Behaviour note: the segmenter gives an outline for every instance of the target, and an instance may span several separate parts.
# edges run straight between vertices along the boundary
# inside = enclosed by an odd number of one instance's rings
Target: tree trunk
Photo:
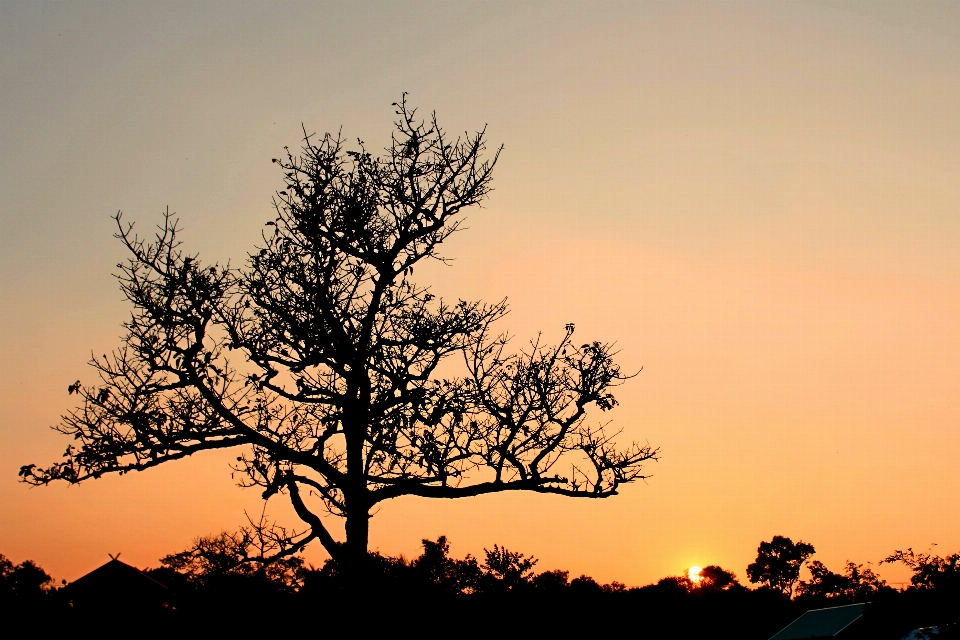
[[[347,589],[352,596],[362,596],[366,590],[369,582],[368,564],[369,513],[366,508],[360,509],[355,508],[348,513],[346,521],[346,543],[344,547],[344,564],[343,568]]]
[[[351,595],[359,597],[364,593],[368,582],[367,567],[367,556],[369,529],[369,503],[366,479],[364,475],[364,447],[368,423],[368,406],[370,395],[369,381],[365,375],[359,375],[356,384],[358,388],[350,391],[350,395],[359,397],[355,405],[345,411],[345,423],[347,475],[347,486],[344,495],[347,509],[345,531],[346,535],[344,572]]]

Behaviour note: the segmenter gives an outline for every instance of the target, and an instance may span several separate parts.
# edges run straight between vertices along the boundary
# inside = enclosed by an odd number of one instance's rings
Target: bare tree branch
[[[123,343],[114,353],[90,360],[99,380],[92,386],[69,385],[83,402],[54,428],[74,439],[62,461],[45,468],[26,465],[19,472],[26,483],[80,482],[106,474],[139,471],[204,450],[242,447],[232,471],[240,485],[262,489],[264,500],[285,495],[309,530],[299,533],[251,523],[248,537],[234,541],[236,549],[269,541],[271,553],[259,557],[283,558],[316,538],[346,567],[366,556],[370,511],[378,502],[406,495],[451,498],[518,490],[591,498],[614,496],[621,485],[645,477],[644,464],[657,459],[659,450],[643,443],[618,449],[606,424],[591,423],[590,412],[615,408],[614,389],[628,379],[614,361],[614,345],[600,342],[574,343],[571,323],[558,344],[550,347],[539,337],[517,353],[492,326],[507,313],[507,304],[441,299],[412,280],[415,266],[426,257],[444,261],[439,246],[462,227],[463,213],[488,196],[499,150],[487,156],[485,130],[453,139],[440,128],[434,115],[422,121],[404,99],[396,106],[395,130],[383,155],[375,156],[361,143],[349,150],[342,136],[304,134],[302,149],[274,161],[284,172],[284,187],[274,197],[275,216],[242,267],[207,265],[182,249],[177,220],[167,211],[154,234],[143,238],[117,213],[117,237],[129,252],[116,277],[132,309]],[[345,518],[346,543],[337,543],[320,514]]]

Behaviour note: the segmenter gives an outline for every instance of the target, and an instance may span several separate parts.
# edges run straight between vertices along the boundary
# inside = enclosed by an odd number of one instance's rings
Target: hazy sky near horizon
[[[698,2],[0,3],[0,546],[11,560],[34,559],[58,578],[74,579],[120,550],[127,561],[145,567],[202,535],[235,528],[260,510],[258,493],[234,487],[227,466],[232,454],[211,453],[151,471],[69,487],[29,488],[16,482],[20,464],[54,462],[69,442],[48,429],[73,404],[66,385],[92,377],[85,360],[116,346],[127,311],[111,273],[122,256],[109,217],[118,211],[147,229],[168,205],[184,221],[186,243],[207,259],[240,263],[257,240],[282,177],[270,160],[308,131],[337,131],[376,150],[388,142],[395,101],[404,93],[451,132],[486,128],[491,142],[505,145],[490,198],[446,248],[455,265],[417,270],[418,281],[449,297],[509,299],[512,311],[502,326],[524,341],[540,332],[555,341],[571,321],[582,339],[616,341],[626,370],[644,370],[617,394],[622,405],[609,415],[627,440],[649,441],[663,450],[651,478],[604,502],[512,494],[440,503],[408,498],[384,505],[372,522],[372,546],[390,554],[416,555],[421,538],[446,534],[458,556],[498,543],[539,557],[538,570],[557,568],[640,585],[695,565],[719,564],[743,577],[760,541],[779,533],[815,544],[818,558],[837,571],[846,560],[875,562],[899,547],[960,551],[960,4],[945,2]],[[906,579],[884,565],[882,575]]]

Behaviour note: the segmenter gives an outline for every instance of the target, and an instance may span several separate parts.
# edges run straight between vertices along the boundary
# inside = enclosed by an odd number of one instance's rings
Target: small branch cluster
[[[217,576],[235,575],[246,576],[260,575],[276,583],[291,585],[299,582],[304,566],[303,558],[295,555],[313,538],[309,535],[298,534],[276,524],[268,522],[262,517],[256,522],[250,520],[250,526],[241,528],[235,532],[223,532],[217,535],[198,537],[186,551],[165,556],[161,560],[161,566],[184,575],[190,580],[199,581]]]

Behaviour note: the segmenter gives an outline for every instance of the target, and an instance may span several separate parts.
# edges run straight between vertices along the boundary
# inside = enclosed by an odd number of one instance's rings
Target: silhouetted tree
[[[26,464],[19,473],[27,483],[80,482],[107,474],[142,470],[205,450],[242,446],[235,470],[244,485],[261,487],[265,499],[283,493],[307,528],[277,539],[276,557],[289,556],[317,539],[346,572],[366,562],[370,513],[378,503],[405,495],[451,499],[514,489],[595,499],[615,495],[621,485],[643,477],[642,464],[657,457],[657,450],[643,444],[617,450],[609,432],[585,419],[589,406],[605,411],[617,405],[611,390],[625,380],[610,343],[574,343],[572,323],[556,347],[534,340],[527,349],[509,353],[507,336],[494,333],[491,325],[506,313],[506,303],[446,302],[412,280],[414,267],[426,258],[443,260],[438,247],[461,226],[464,211],[486,198],[499,152],[484,160],[485,132],[450,140],[434,119],[420,122],[404,99],[397,107],[396,128],[384,155],[375,158],[362,144],[350,151],[340,136],[305,137],[301,154],[274,160],[283,170],[285,184],[274,200],[277,215],[243,268],[204,263],[181,247],[178,222],[167,213],[154,238],[141,238],[117,213],[118,237],[131,255],[117,277],[133,310],[121,348],[91,361],[101,380],[94,385],[70,385],[84,402],[55,428],[73,439],[62,461],[45,468]],[[345,518],[345,541],[339,543],[320,516],[325,512]],[[465,364],[461,375],[441,376],[440,365],[455,355]]]
[[[449,543],[446,536],[440,536],[435,542],[427,539],[422,540],[423,550],[422,554],[411,563],[412,568],[419,578],[447,593],[456,594],[466,594],[474,592],[483,573],[475,557],[469,554],[462,560],[454,559],[449,557]]]
[[[656,584],[658,588],[665,591],[682,592],[686,593],[692,591],[695,587],[693,581],[688,576],[669,576],[660,579]]]
[[[597,596],[604,593],[603,586],[590,576],[583,574],[578,577],[571,580],[569,588],[575,594],[579,596]]]
[[[810,581],[800,581],[797,587],[797,597],[803,597],[840,598],[846,595],[849,585],[849,581],[845,576],[830,571],[822,562],[815,560],[807,565],[811,575]]]
[[[797,597],[803,597],[844,600],[850,602],[872,598],[879,592],[885,589],[889,589],[884,581],[868,567],[864,570],[863,565],[847,561],[843,574],[838,574],[831,571],[821,562],[816,560],[809,563],[808,568],[812,577],[809,581],[800,581],[797,587]]]
[[[774,536],[770,542],[761,542],[758,548],[758,555],[756,561],[747,566],[748,579],[753,583],[759,583],[788,597],[792,596],[794,586],[798,579],[800,570],[806,560],[816,552],[813,546],[801,541],[795,543],[789,538],[781,536]]]
[[[905,551],[898,550],[883,560],[882,563],[891,563],[898,562],[904,564],[912,570],[911,584],[918,589],[934,589],[955,591],[960,593],[960,552],[941,557],[932,553],[915,553],[911,547]]]
[[[561,592],[570,585],[569,572],[561,570],[553,570],[540,573],[532,577],[530,581],[532,586],[537,590],[548,593],[554,593]]]
[[[485,560],[482,566],[483,572],[480,582],[480,588],[486,592],[514,591],[528,585],[533,576],[532,570],[538,561],[532,557],[528,557],[521,553],[510,551],[504,547],[495,544],[492,550],[484,549],[485,555]]]
[[[31,600],[45,595],[53,589],[53,578],[31,560],[27,560],[16,565],[0,553],[0,600]]]
[[[263,559],[275,555],[281,543],[274,539],[268,538],[264,534],[279,534],[281,542],[285,538],[281,529],[274,527],[245,527],[234,533],[224,532],[217,535],[199,537],[193,541],[191,547],[181,552],[165,556],[160,561],[162,567],[180,574],[190,581],[200,583],[230,577],[260,578],[282,588],[295,589],[301,585],[304,560],[298,556],[287,556],[268,562]]]
[[[696,588],[703,591],[724,591],[736,588],[741,587],[734,573],[726,570],[717,565],[710,565],[701,569],[700,575],[700,579],[696,584]]]

